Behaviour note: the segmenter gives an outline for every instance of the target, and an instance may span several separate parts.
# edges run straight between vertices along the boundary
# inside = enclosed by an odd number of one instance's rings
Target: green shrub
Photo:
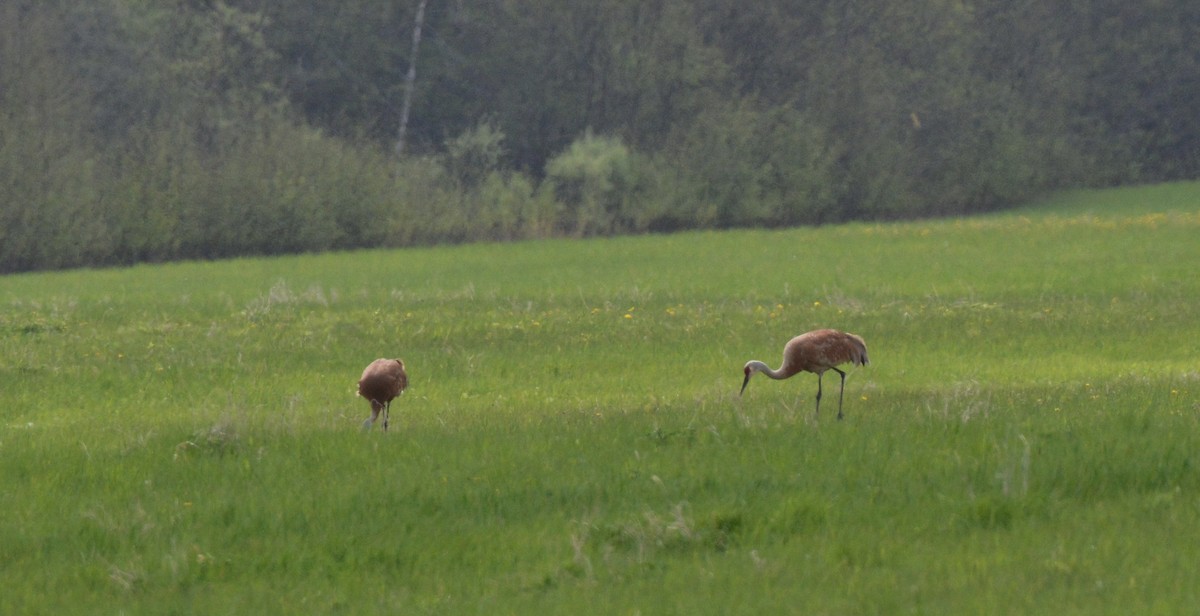
[[[445,144],[444,165],[449,176],[460,187],[466,190],[476,189],[488,179],[492,173],[498,169],[504,155],[503,143],[505,136],[503,132],[488,122],[481,122],[454,138],[447,140]]]
[[[546,166],[546,180],[552,188],[555,196],[566,208],[559,222],[561,230],[576,236],[602,235],[615,232],[635,230],[636,212],[643,186],[639,168],[643,161],[617,137],[597,136],[588,131],[564,152],[550,159]]]
[[[823,130],[803,114],[790,108],[762,110],[749,104],[703,112],[669,152],[667,164],[675,169],[666,185],[674,187],[664,198],[672,204],[668,209],[679,227],[689,227],[810,224],[840,217],[834,209],[837,195],[833,172],[834,156]]]

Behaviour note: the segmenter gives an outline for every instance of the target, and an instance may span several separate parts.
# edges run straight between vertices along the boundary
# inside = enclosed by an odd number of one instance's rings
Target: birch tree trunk
[[[416,75],[416,62],[420,43],[422,27],[427,0],[420,0],[418,5],[414,23],[409,66],[405,80],[405,86],[395,151],[398,158],[403,156],[405,146],[407,130]]]

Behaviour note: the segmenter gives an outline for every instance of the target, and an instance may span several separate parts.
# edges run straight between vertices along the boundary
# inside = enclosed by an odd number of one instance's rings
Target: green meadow
[[[6,276],[0,287],[0,614],[444,613],[555,614],[1169,614],[1193,611],[1200,596],[1200,182],[1060,194],[1017,211],[966,219],[360,252]],[[837,378],[826,378],[821,415],[813,414],[814,374],[777,382],[758,375],[739,398],[743,363],[756,358],[776,367],[789,337],[822,326],[863,335],[872,364],[848,371],[844,421],[836,421]],[[408,364],[411,389],[392,404],[391,431],[360,432],[369,405],[353,394],[357,377],[371,359],[396,356]]]

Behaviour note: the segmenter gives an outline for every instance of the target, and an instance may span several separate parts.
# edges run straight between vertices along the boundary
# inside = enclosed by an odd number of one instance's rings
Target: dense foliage
[[[896,2],[615,0],[429,1],[418,56],[411,56],[416,1],[110,0],[5,0],[0,3],[0,271],[443,242],[741,226],[776,226],[975,212],[1017,202],[1047,188],[1189,178],[1200,171],[1200,63],[1193,43],[1200,34],[1200,4],[1178,0],[1147,3],[1087,0],[1058,3],[1000,0]],[[415,59],[416,76],[405,157],[394,157],[406,76]]]

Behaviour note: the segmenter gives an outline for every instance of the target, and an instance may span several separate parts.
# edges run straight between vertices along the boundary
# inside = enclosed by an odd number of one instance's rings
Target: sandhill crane
[[[374,361],[366,367],[358,384],[358,395],[368,400],[373,414],[363,422],[363,430],[369,430],[382,410],[384,414],[383,430],[387,431],[389,423],[390,402],[404,391],[409,383],[404,364],[400,359],[385,359],[381,358]]]
[[[816,411],[818,415],[822,392],[821,380],[824,372],[831,369],[840,374],[842,388],[839,394],[839,408],[837,419],[842,419],[842,399],[846,374],[835,366],[849,362],[855,365],[868,365],[868,360],[866,344],[860,336],[831,329],[821,329],[808,332],[794,337],[785,345],[783,363],[779,370],[773,370],[761,361],[751,360],[744,365],[744,380],[739,396],[743,393],[752,375],[756,372],[761,372],[776,380],[786,379],[802,371],[818,374],[818,391],[816,397]]]

